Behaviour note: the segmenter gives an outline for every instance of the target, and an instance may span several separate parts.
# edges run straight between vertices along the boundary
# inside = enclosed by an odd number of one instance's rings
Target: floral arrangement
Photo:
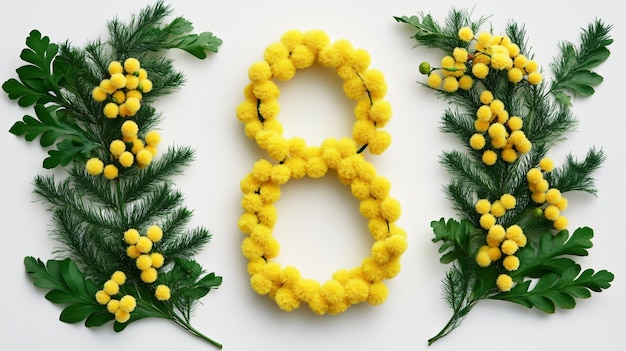
[[[239,228],[246,236],[242,243],[242,254],[249,260],[248,271],[252,288],[259,294],[270,296],[282,310],[291,311],[306,303],[315,314],[336,314],[346,311],[349,306],[366,301],[374,306],[386,300],[388,291],[382,280],[393,278],[400,271],[400,258],[407,246],[406,233],[394,223],[401,213],[399,202],[389,195],[391,185],[387,179],[377,175],[374,166],[364,159],[364,150],[377,155],[386,150],[391,140],[390,133],[380,129],[391,119],[391,105],[384,99],[387,89],[383,74],[378,70],[369,68],[370,56],[365,50],[354,48],[345,38],[331,43],[328,35],[320,30],[305,31],[291,30],[283,34],[279,41],[269,45],[264,52],[264,60],[253,63],[248,72],[250,82],[244,89],[245,101],[239,104],[236,111],[239,121],[245,125],[245,134],[267,152],[273,161],[262,159],[255,163],[251,172],[241,180],[243,214],[238,221]],[[359,211],[368,221],[369,230],[375,241],[371,250],[371,257],[365,258],[360,266],[336,271],[329,280],[323,283],[302,277],[297,267],[283,266],[271,260],[279,255],[279,243],[271,234],[277,219],[277,211],[274,205],[281,196],[280,186],[292,179],[300,179],[304,177],[321,178],[331,170],[335,170],[340,182],[350,187],[353,196],[361,201]],[[355,119],[352,138],[345,137],[340,139],[328,138],[319,146],[310,146],[300,137],[284,138],[282,126],[277,118],[280,108],[277,100],[281,92],[273,79],[284,81],[292,79],[298,69],[308,68],[317,62],[325,67],[334,68],[343,81],[343,89],[347,97],[357,102],[354,112]]]
[[[413,37],[419,46],[443,50],[445,55],[436,67],[425,61],[419,65],[419,72],[427,76],[426,86],[457,107],[446,110],[442,118],[441,132],[456,134],[466,151],[445,151],[439,160],[452,176],[444,191],[461,219],[441,219],[430,223],[434,233],[433,242],[440,244],[441,264],[452,264],[443,281],[443,295],[453,311],[452,317],[440,332],[429,340],[429,345],[450,333],[481,299],[494,299],[512,302],[551,313],[557,308],[573,309],[578,299],[609,288],[614,276],[606,270],[580,269],[573,256],[586,256],[592,245],[593,230],[588,227],[577,228],[570,234],[565,213],[568,203],[565,193],[572,191],[597,192],[592,174],[605,160],[602,149],[592,148],[581,161],[570,154],[560,168],[547,155],[553,145],[565,139],[565,133],[572,130],[576,122],[571,110],[571,98],[591,96],[603,78],[592,70],[609,57],[610,27],[598,19],[583,30],[578,46],[566,41],[559,44],[561,53],[550,66],[554,77],[547,81],[539,64],[530,52],[524,27],[513,21],[508,23],[503,34],[479,30],[487,18],[472,20],[467,11],[452,9],[442,25],[428,15],[394,17],[397,21],[414,27],[417,31]]]
[[[94,40],[83,47],[76,47],[67,43],[55,44],[35,29],[30,33],[20,57],[27,63],[16,70],[18,77],[7,80],[1,88],[22,107],[33,107],[35,116],[26,115],[11,127],[10,132],[29,141],[39,138],[41,146],[49,149],[43,168],[63,167],[67,176],[57,180],[53,175],[38,175],[35,179],[35,192],[44,199],[53,215],[52,237],[60,243],[58,258],[44,262],[33,257],[24,258],[25,267],[35,286],[49,290],[45,297],[51,302],[64,305],[59,319],[70,324],[84,321],[86,327],[97,327],[112,321],[114,330],[119,332],[132,322],[151,317],[168,319],[198,337],[220,348],[220,344],[191,326],[190,316],[199,299],[221,284],[222,278],[206,271],[192,258],[212,236],[206,228],[185,229],[193,213],[183,205],[183,195],[175,188],[171,179],[193,160],[194,152],[190,147],[170,147],[158,153],[161,136],[156,127],[161,116],[152,105],[158,97],[173,92],[185,82],[184,75],[173,68],[173,61],[161,55],[164,49],[180,48],[200,59],[207,57],[207,51],[216,52],[222,41],[211,33],[191,34],[192,24],[181,16],[166,24],[162,21],[173,11],[159,0],[124,23],[117,19],[108,22],[109,40]]]

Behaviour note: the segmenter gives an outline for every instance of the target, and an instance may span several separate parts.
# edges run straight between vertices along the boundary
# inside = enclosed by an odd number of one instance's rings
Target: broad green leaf
[[[44,73],[41,68],[33,66],[28,65],[26,66],[22,66],[17,69],[16,70],[16,74],[17,72],[19,78],[24,82],[25,81],[37,79],[41,77]]]
[[[67,285],[70,291],[74,292],[82,296],[86,296],[87,292],[85,286],[85,279],[83,275],[78,268],[74,262],[70,260],[64,260],[63,263],[61,274],[64,281]]]
[[[44,265],[42,261],[31,256],[27,256],[24,260],[24,264],[25,266],[26,272],[30,274],[34,273],[40,269]]]
[[[56,101],[59,89],[57,84],[65,72],[67,65],[55,65],[53,63],[58,52],[58,45],[50,43],[50,39],[46,36],[42,36],[38,30],[32,30],[26,40],[27,48],[23,49],[20,55],[21,59],[31,64],[19,67],[16,71],[20,80],[9,79],[2,86],[4,91],[8,94],[10,99],[17,99],[20,106],[25,107],[38,103],[43,104],[50,102]],[[54,72],[55,68],[62,69],[62,71]]]
[[[44,159],[43,164],[42,164],[45,169],[51,169],[61,165],[63,166],[68,164],[69,162],[62,163],[62,154],[56,150],[51,150],[49,151],[48,152],[48,157]]]
[[[556,101],[560,103],[565,106],[572,106],[571,97],[561,91],[556,90],[554,91],[553,92],[553,96],[555,97]]]
[[[602,76],[590,71],[584,70],[580,70],[582,71],[577,71],[571,74],[569,78],[561,83],[562,86],[573,91],[578,94],[582,96],[588,96],[592,95],[595,91],[593,87],[600,84],[603,80]]]
[[[91,151],[97,148],[99,145],[87,140],[81,140],[65,139],[56,144],[58,150],[48,150],[48,157],[43,162],[43,167],[47,169],[51,169],[59,165],[63,166],[67,166],[70,162],[75,161],[81,162],[87,160]],[[83,142],[87,142],[84,145]]]
[[[83,301],[81,296],[74,295],[63,291],[57,290],[50,290],[45,296],[46,299],[53,303],[60,304],[75,303]]]
[[[466,219],[459,222],[453,219],[449,219],[447,222],[442,218],[438,221],[431,221],[431,227],[435,236],[432,240],[435,243],[442,242],[439,252],[441,253],[445,252],[440,259],[440,262],[445,264],[450,263],[459,258],[468,256],[470,251],[470,233],[475,229]]]
[[[587,298],[591,296],[589,290],[599,292],[609,287],[614,278],[613,274],[604,270],[595,273],[590,268],[579,275],[581,269],[579,265],[574,264],[561,273],[563,274],[547,273],[539,277],[536,285],[530,290],[530,280],[520,283],[513,287],[510,291],[501,293],[492,296],[490,298],[510,301],[523,305],[530,308],[535,307],[547,313],[553,313],[556,308],[569,309],[574,308],[576,304],[575,298]]]
[[[211,289],[206,287],[197,287],[186,291],[186,295],[190,298],[195,300],[199,299],[203,297],[209,293]]]
[[[92,314],[97,312],[102,311],[102,307],[91,304],[72,304],[68,306],[63,309],[60,315],[60,320],[67,323],[75,323],[83,321],[87,318]]]
[[[3,90],[8,94],[9,98],[13,100],[18,99],[18,105],[22,107],[27,107],[32,105],[38,102],[49,102],[49,99],[47,99],[47,95],[24,85],[15,79],[11,78],[5,82],[2,86]]]
[[[177,48],[185,51],[200,59],[203,59],[207,57],[206,51],[217,53],[218,51],[218,47],[222,44],[222,40],[214,35],[210,32],[203,32],[199,34],[186,34],[193,30],[193,24],[180,16],[172,21],[169,25],[163,28],[162,31],[168,35],[169,39],[166,44],[165,48]]]
[[[176,17],[170,24],[164,28],[164,31],[174,35],[180,35],[191,32],[193,30],[193,26],[191,22],[182,17]]]
[[[89,279],[87,279],[83,282],[85,283],[86,295],[87,296],[95,296],[98,290],[99,290],[93,280]]]
[[[560,94],[569,93],[572,97],[576,95],[585,96],[591,96],[595,91],[594,86],[599,85],[603,80],[602,76],[590,70],[602,63],[610,56],[610,51],[605,47],[613,43],[613,39],[609,38],[610,27],[598,20],[596,20],[583,30],[581,37],[580,43],[577,47],[573,43],[566,41],[562,42],[559,46],[562,54],[556,57],[554,62],[550,65],[554,73],[555,77],[550,90],[555,96],[557,101],[569,106]]]
[[[602,46],[595,50],[587,56],[587,61],[580,67],[583,69],[588,69],[596,67],[608,59],[610,55],[610,51],[605,47],[611,44],[614,40],[609,40],[601,44]]]
[[[97,327],[101,326],[115,318],[113,314],[112,314],[107,311],[99,311],[94,313],[93,313],[86,318],[85,325],[87,327]]]
[[[61,320],[69,323],[73,323],[81,321],[97,311],[106,311],[106,307],[98,304],[95,298],[94,288],[95,286],[91,280],[85,279],[74,262],[67,258],[63,260],[49,260],[45,265],[41,260],[30,257],[26,257],[24,261],[26,270],[30,275],[33,280],[34,285],[38,287],[51,290],[45,296],[49,301],[59,304],[70,304],[62,310],[60,318]]]
[[[113,326],[113,330],[116,332],[121,332],[129,325],[131,321],[130,320],[125,323],[120,323],[116,321],[114,322]]]
[[[195,284],[199,286],[210,287],[215,287],[221,285],[222,281],[222,277],[218,276],[216,276],[213,272],[206,275]]]
[[[50,43],[50,39],[46,36],[42,36],[40,32],[36,30],[32,30],[26,40],[26,45],[31,49],[25,49],[22,51],[21,58],[25,61],[32,63],[41,68],[49,69],[50,65],[58,51],[58,45]]]
[[[409,24],[415,26],[416,26],[420,25],[420,21],[418,17],[414,15],[410,16],[395,16],[393,17],[397,22]]]
[[[59,85],[61,84],[61,80],[64,78],[66,73],[70,67],[70,63],[65,59],[61,57],[56,57],[53,63],[52,80],[55,85]]]
[[[216,288],[221,285],[222,281],[222,277],[214,275],[216,274],[212,272],[207,274],[195,283],[191,293],[192,298],[198,299],[204,296],[209,293],[211,289]]]
[[[590,269],[586,269],[579,277],[578,281],[584,282],[585,286],[586,287],[595,292],[599,292],[610,287],[610,282],[612,282],[614,278],[614,274],[608,271],[604,270],[597,271],[594,275],[594,271]]]
[[[38,120],[31,116],[25,115],[23,118],[23,122],[18,121],[14,125],[10,130],[14,134],[20,133],[19,135],[24,134],[24,138],[28,141],[33,141],[41,133],[46,129]]]
[[[538,246],[527,245],[519,250],[516,255],[520,260],[520,268],[510,274],[514,279],[519,280],[526,276],[533,277],[537,277],[547,272],[553,272],[557,274],[561,274],[576,263],[569,258],[562,256],[584,256],[588,255],[588,249],[593,246],[591,240],[593,236],[593,230],[588,227],[583,227],[575,230],[570,237],[568,230],[561,231],[555,235],[547,231],[541,234],[540,240]]]
[[[113,326],[114,332],[120,332],[124,330],[128,325],[136,321],[147,318],[163,318],[167,319],[172,317],[168,313],[172,313],[171,309],[167,314],[158,310],[156,306],[152,306],[149,308],[145,308],[139,305],[130,315],[130,319],[124,323],[114,322]]]
[[[454,262],[458,257],[458,253],[456,250],[452,250],[447,252],[440,257],[440,263],[444,264],[448,264]]]
[[[218,52],[218,47],[222,44],[222,40],[216,37],[211,32],[204,32],[200,34],[190,34],[172,39],[168,45],[168,48],[176,48],[181,49],[200,59],[203,59],[207,57],[206,51],[214,52],[214,53]]]
[[[62,275],[61,271],[62,269],[62,265],[60,260],[48,260],[46,263],[45,267],[50,275],[51,278],[54,279],[59,282],[62,282]]]
[[[40,260],[33,257],[26,257],[24,260],[26,271],[30,275],[33,280],[33,284],[39,288],[48,289],[57,289],[61,287],[54,279],[46,269],[44,263]]]
[[[189,279],[193,280],[195,282],[198,277],[202,274],[202,268],[196,261],[183,259],[176,259],[176,264],[177,264],[184,270],[186,275],[188,275]]]
[[[89,158],[91,152],[101,145],[86,138],[85,133],[78,125],[69,123],[56,117],[65,111],[59,110],[57,105],[45,106],[37,103],[34,108],[36,113],[37,118],[27,115],[23,117],[22,121],[15,122],[9,131],[14,135],[23,136],[25,140],[32,141],[39,137],[41,146],[46,147],[56,146],[57,150],[48,150],[49,157],[44,160],[43,166],[48,169],[53,168],[59,165],[64,166],[68,165],[72,161],[83,161]]]
[[[40,145],[43,147],[48,147],[54,144],[54,142],[58,139],[59,135],[54,131],[49,130],[44,132],[43,132],[40,137]]]

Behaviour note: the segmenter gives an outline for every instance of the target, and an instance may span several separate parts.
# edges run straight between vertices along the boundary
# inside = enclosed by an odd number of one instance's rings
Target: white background
[[[590,256],[578,259],[583,268],[608,269],[617,275],[611,288],[586,300],[579,300],[575,310],[559,310],[553,315],[498,301],[481,301],[458,329],[429,348],[434,351],[459,349],[480,350],[623,350],[625,277],[622,249],[626,246],[623,220],[623,132],[626,126],[619,102],[623,94],[626,28],[614,1],[480,1],[343,1],[232,0],[226,1],[171,1],[175,15],[182,15],[195,24],[196,31],[211,31],[224,40],[219,53],[201,61],[180,52],[167,53],[189,80],[181,90],[160,100],[157,107],[166,117],[161,125],[164,145],[191,145],[197,152],[197,159],[176,182],[186,197],[185,204],[196,212],[192,224],[209,227],[215,237],[195,258],[207,269],[225,277],[222,286],[205,297],[191,320],[194,326],[224,344],[226,350],[422,350],[449,318],[450,311],[440,296],[440,282],[448,266],[440,265],[429,222],[454,215],[441,189],[449,177],[436,160],[443,149],[461,148],[454,138],[437,130],[445,103],[415,82],[425,79],[416,70],[422,60],[438,61],[441,53],[414,47],[413,30],[391,17],[427,12],[442,21],[452,5],[473,10],[475,16],[488,15],[495,31],[500,31],[511,18],[526,25],[530,46],[546,72],[561,39],[577,41],[581,29],[597,17],[614,26],[611,58],[597,70],[606,80],[589,99],[576,99],[574,111],[581,124],[549,154],[560,164],[568,152],[582,158],[591,146],[603,147],[609,157],[597,174],[598,197],[580,193],[568,193],[570,227],[591,226],[596,234]],[[262,58],[264,48],[290,29],[324,29],[333,40],[344,38],[371,53],[372,66],[384,72],[389,88],[387,95],[395,114],[387,129],[393,136],[392,146],[381,156],[366,156],[392,184],[392,195],[400,201],[404,210],[398,224],[408,231],[409,243],[400,274],[388,283],[389,299],[381,306],[358,305],[337,316],[316,316],[304,306],[292,313],[283,312],[267,297],[258,295],[249,287],[246,263],[239,250],[242,235],[235,224],[241,213],[239,181],[264,153],[246,137],[233,111],[242,98],[249,65]],[[24,271],[23,258],[30,255],[46,260],[52,258],[56,243],[47,238],[51,215],[32,193],[34,175],[52,173],[40,167],[46,151],[8,133],[11,124],[33,110],[20,108],[3,93],[0,102],[0,144],[3,166],[1,189],[2,267],[0,350],[29,350],[212,349],[166,320],[143,320],[116,334],[110,324],[93,330],[57,321],[61,308],[43,299],[44,291],[34,287]],[[358,203],[332,175],[321,180],[291,181],[283,190],[275,234],[282,245],[280,262],[296,265],[306,276],[326,281],[334,270],[355,266],[368,255],[371,244],[365,221],[358,213]],[[69,41],[79,46],[106,33],[105,22],[118,15],[124,21],[150,1],[2,1],[0,8],[0,81],[14,77],[26,36],[35,27],[56,42]],[[318,67],[300,71],[292,81],[281,84],[281,118],[288,136],[304,136],[310,144],[319,144],[324,138],[350,135],[353,103],[343,96],[339,79],[330,71]]]

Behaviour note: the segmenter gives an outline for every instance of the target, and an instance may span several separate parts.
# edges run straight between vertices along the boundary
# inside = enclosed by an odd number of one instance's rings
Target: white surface
[[[586,300],[579,300],[575,310],[559,310],[554,316],[499,301],[481,301],[458,329],[429,348],[433,350],[467,349],[472,350],[621,350],[624,346],[624,264],[620,257],[626,242],[623,227],[623,134],[626,123],[618,103],[623,93],[626,31],[621,13],[610,0],[556,2],[529,0],[522,3],[498,1],[399,1],[311,1],[300,4],[288,0],[238,1],[171,1],[175,15],[182,15],[194,23],[197,32],[210,30],[224,40],[219,53],[202,62],[179,52],[169,52],[189,80],[182,90],[161,100],[158,107],[166,117],[162,126],[163,144],[187,144],[197,150],[197,160],[177,182],[195,216],[192,224],[210,227],[215,237],[196,258],[207,269],[225,277],[222,287],[205,297],[192,319],[194,326],[224,344],[226,350],[421,350],[448,320],[450,311],[440,297],[440,282],[447,268],[438,262],[437,246],[431,243],[430,221],[454,215],[440,188],[449,179],[436,160],[442,150],[460,146],[450,136],[439,133],[439,119],[446,105],[429,91],[418,86],[418,63],[441,55],[413,45],[411,27],[398,23],[391,17],[428,12],[441,21],[452,6],[473,9],[475,15],[489,15],[496,31],[512,18],[526,25],[530,44],[544,69],[556,53],[559,39],[577,40],[580,29],[597,17],[614,26],[611,58],[597,70],[606,79],[592,98],[575,100],[575,112],[580,120],[579,129],[550,153],[560,163],[567,151],[581,157],[594,145],[604,148],[609,159],[597,173],[598,198],[585,194],[568,194],[570,227],[591,226],[596,234],[590,256],[578,260],[583,267],[612,270],[617,276],[611,288]],[[367,156],[392,183],[392,195],[401,202],[404,211],[398,223],[409,233],[409,249],[402,258],[403,270],[388,285],[391,295],[381,306],[358,305],[337,316],[316,316],[304,306],[294,313],[281,312],[268,297],[256,295],[249,286],[244,260],[239,248],[242,237],[235,223],[241,214],[239,181],[263,154],[254,143],[246,138],[233,110],[242,99],[249,64],[262,58],[263,49],[288,29],[324,29],[333,41],[342,37],[371,52],[372,66],[384,71],[389,87],[387,98],[393,104],[394,116],[387,128],[394,138],[391,147],[380,157]],[[3,94],[0,100],[0,148],[3,162],[1,215],[3,251],[0,261],[4,277],[0,297],[3,312],[0,345],[1,350],[116,350],[148,347],[152,350],[212,349],[166,320],[147,320],[135,323],[122,333],[116,335],[109,325],[95,329],[58,322],[60,307],[45,300],[43,291],[34,287],[24,272],[23,257],[30,255],[49,260],[56,244],[47,238],[51,215],[32,193],[32,180],[37,173],[47,173],[39,166],[46,153],[35,143],[29,144],[6,131],[29,110],[21,109]],[[282,245],[280,261],[295,264],[306,275],[325,281],[335,269],[357,265],[367,255],[371,244],[355,199],[335,178],[319,180],[290,181],[278,203],[279,219],[275,233]],[[117,15],[125,20],[149,1],[39,1],[3,1],[0,7],[0,37],[3,48],[0,57],[0,81],[14,77],[26,36],[35,27],[57,43],[68,39],[78,46],[105,33],[105,22]],[[344,97],[337,80],[320,67],[299,72],[289,83],[281,83],[281,119],[288,135],[304,136],[310,143],[318,143],[326,137],[350,135],[353,103]]]

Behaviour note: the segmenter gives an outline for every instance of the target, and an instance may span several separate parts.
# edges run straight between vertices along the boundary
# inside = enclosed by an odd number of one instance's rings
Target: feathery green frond
[[[123,331],[130,323],[150,317],[167,319],[218,348],[223,347],[190,325],[191,311],[207,293],[221,284],[222,278],[206,272],[192,259],[212,237],[205,227],[187,228],[193,212],[184,206],[182,193],[175,188],[173,178],[192,162],[194,151],[189,147],[170,147],[161,155],[156,148],[162,138],[155,129],[163,117],[152,105],[160,96],[173,92],[185,82],[184,75],[175,69],[172,60],[162,55],[162,50],[177,48],[203,60],[209,52],[216,52],[221,40],[208,32],[194,34],[192,23],[181,16],[166,24],[164,19],[172,13],[171,8],[159,0],[143,9],[126,23],[116,18],[108,23],[109,38],[90,41],[83,47],[76,47],[68,42],[56,44],[36,30],[31,31],[21,58],[27,63],[16,70],[17,77],[3,83],[3,90],[22,107],[33,107],[35,114],[25,116],[11,127],[10,132],[29,141],[38,139],[42,147],[49,149],[43,168],[63,167],[67,176],[40,175],[35,178],[35,191],[51,211],[53,228],[49,234],[59,244],[53,252],[58,258],[45,263],[28,256],[23,263],[36,286],[50,290],[45,297],[52,302],[67,305],[61,313],[60,320],[70,323],[84,322],[87,327],[101,326],[112,321],[114,331]],[[125,298],[135,301],[119,310],[128,314],[111,313],[106,304],[112,299],[120,301]],[[115,284],[115,289],[107,289],[107,285]]]
[[[486,171],[485,167],[482,167],[474,162],[466,154],[456,151],[445,151],[440,158],[440,162],[452,175],[461,184],[466,187],[471,191],[478,194],[493,194],[498,192],[497,184],[494,184],[494,180]]]
[[[165,254],[175,257],[183,258],[198,254],[198,248],[209,242],[212,235],[207,229],[198,227],[186,232],[166,240],[162,243],[161,248]]]
[[[592,175],[604,162],[606,157],[605,152],[601,149],[591,148],[583,160],[577,160],[573,155],[569,154],[563,166],[555,169],[550,175],[550,181],[559,189],[563,192],[574,191],[581,191],[593,194],[597,192],[594,179]]]
[[[453,312],[449,322],[429,341],[429,345],[450,333],[479,300],[489,298],[510,301],[551,313],[557,308],[574,308],[576,298],[585,298],[610,286],[613,275],[606,271],[581,270],[570,255],[586,255],[591,245],[592,230],[588,228],[578,229],[570,237],[565,229],[568,219],[560,213],[568,206],[562,194],[575,190],[596,193],[593,174],[604,163],[605,153],[593,147],[582,161],[570,155],[562,166],[555,166],[547,156],[551,147],[565,140],[578,123],[570,108],[572,96],[590,96],[603,78],[592,70],[609,57],[610,27],[597,20],[584,29],[579,47],[567,42],[560,43],[561,53],[551,66],[555,74],[550,83],[546,83],[542,70],[534,60],[523,25],[511,20],[502,34],[491,30],[478,32],[486,17],[473,21],[468,12],[452,8],[443,25],[428,15],[393,17],[396,21],[413,26],[418,31],[413,37],[418,46],[441,49],[445,55],[439,68],[422,61],[418,71],[428,77],[427,83],[419,83],[449,103],[441,118],[440,132],[456,135],[464,151],[445,150],[439,161],[451,176],[443,191],[461,220],[443,219],[431,222],[435,243],[439,243],[440,262],[452,265],[443,281],[442,292]],[[537,279],[537,285],[531,288],[528,278]]]
[[[131,177],[121,179],[119,183],[121,200],[126,203],[135,201],[141,198],[145,192],[153,188],[162,182],[167,181],[172,177],[181,174],[184,167],[188,166],[192,161],[194,156],[194,151],[188,147],[170,147],[156,160],[154,160],[150,167],[138,172]]]
[[[441,49],[452,52],[455,47],[463,47],[468,44],[458,38],[458,33],[459,29],[466,26],[471,28],[475,32],[486,22],[487,18],[483,17],[476,20],[471,20],[468,11],[461,9],[452,8],[444,21],[443,25],[438,22],[429,14],[420,13],[419,15],[407,17],[408,16],[394,17],[397,22],[405,23],[414,27],[417,31],[411,38],[415,39],[418,43],[418,45],[437,49]]]
[[[554,74],[554,79],[551,84],[550,91],[560,103],[567,106],[571,105],[571,98],[578,96],[591,96],[595,91],[594,87],[602,83],[603,77],[591,70],[596,67],[608,59],[610,52],[607,47],[613,43],[613,39],[610,36],[610,31],[612,27],[599,20],[596,20],[581,32],[579,47],[568,41],[564,41],[560,43],[561,55],[558,56],[550,66]]]

